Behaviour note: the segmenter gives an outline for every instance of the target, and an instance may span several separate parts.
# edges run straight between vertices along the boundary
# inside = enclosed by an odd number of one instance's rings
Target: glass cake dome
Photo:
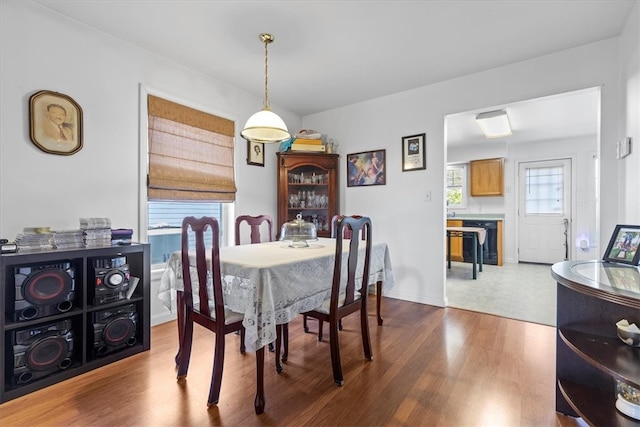
[[[283,224],[281,228],[280,237],[280,241],[290,241],[289,247],[308,247],[308,241],[313,241],[317,240],[317,230],[315,224],[309,222],[305,222],[302,218],[302,214],[298,213],[295,220]]]

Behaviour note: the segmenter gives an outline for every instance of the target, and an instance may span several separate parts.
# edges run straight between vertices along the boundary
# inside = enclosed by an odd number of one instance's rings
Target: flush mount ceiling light
[[[264,105],[262,110],[252,115],[247,121],[241,133],[242,137],[250,141],[265,143],[278,143],[292,138],[283,120],[276,114],[272,112],[269,106],[268,97],[268,45],[274,41],[274,37],[270,34],[266,33],[261,33],[258,38],[265,44],[265,82]]]
[[[497,110],[488,112],[481,113],[476,116],[476,120],[483,132],[487,138],[494,138],[512,135],[512,132],[508,116],[505,110]]]

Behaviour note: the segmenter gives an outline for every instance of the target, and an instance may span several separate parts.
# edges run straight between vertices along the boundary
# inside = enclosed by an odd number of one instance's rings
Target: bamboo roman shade
[[[149,155],[148,200],[182,200],[227,202],[235,200],[236,185],[234,179],[234,153],[233,149],[234,129],[234,122],[229,120],[150,95],[148,97]]]

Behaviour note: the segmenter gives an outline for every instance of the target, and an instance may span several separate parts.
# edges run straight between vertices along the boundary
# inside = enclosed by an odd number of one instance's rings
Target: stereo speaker
[[[20,385],[28,383],[34,380],[68,368],[72,364],[73,346],[73,336],[71,320],[67,319],[63,321],[29,328],[12,332],[13,358],[13,366],[8,372],[13,372],[12,381],[13,385]],[[6,361],[9,362],[9,356]]]
[[[93,325],[94,333],[94,356],[102,356],[122,349],[134,345],[137,341],[136,337],[137,325],[137,315],[134,303],[124,306],[98,311],[94,313],[94,321]]]
[[[75,270],[71,263],[66,261],[53,264],[23,266],[14,268],[15,297],[13,317],[13,321],[24,321],[53,315],[59,313],[69,311],[73,306],[75,283]]]
[[[101,305],[122,300],[126,298],[126,293],[129,288],[130,278],[129,266],[126,262],[126,257],[111,257],[107,258],[95,258],[90,261],[90,277],[94,278],[93,297],[93,305]]]

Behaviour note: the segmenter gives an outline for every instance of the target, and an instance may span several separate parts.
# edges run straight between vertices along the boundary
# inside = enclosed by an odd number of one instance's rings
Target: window
[[[151,250],[151,264],[166,263],[172,253],[181,249],[181,228],[183,218],[189,216],[200,217],[204,216],[215,217],[220,225],[221,235],[224,229],[222,210],[223,210],[223,203],[213,202],[190,202],[168,201],[148,201],[148,239]],[[210,231],[205,236],[205,242],[211,242]],[[195,242],[190,239],[189,245],[191,249],[195,249]]]
[[[148,240],[151,246],[151,265],[167,262],[171,253],[181,249],[181,227],[183,218],[189,216],[214,216],[220,224],[221,235],[226,228],[224,222],[225,206],[234,201],[236,189],[234,179],[233,148],[235,125],[232,121],[153,96],[149,94],[147,99],[148,115],[148,142],[147,217]]]
[[[453,165],[451,166],[447,166],[446,191],[447,199],[447,207],[458,207],[465,206],[466,182],[466,165]]]

